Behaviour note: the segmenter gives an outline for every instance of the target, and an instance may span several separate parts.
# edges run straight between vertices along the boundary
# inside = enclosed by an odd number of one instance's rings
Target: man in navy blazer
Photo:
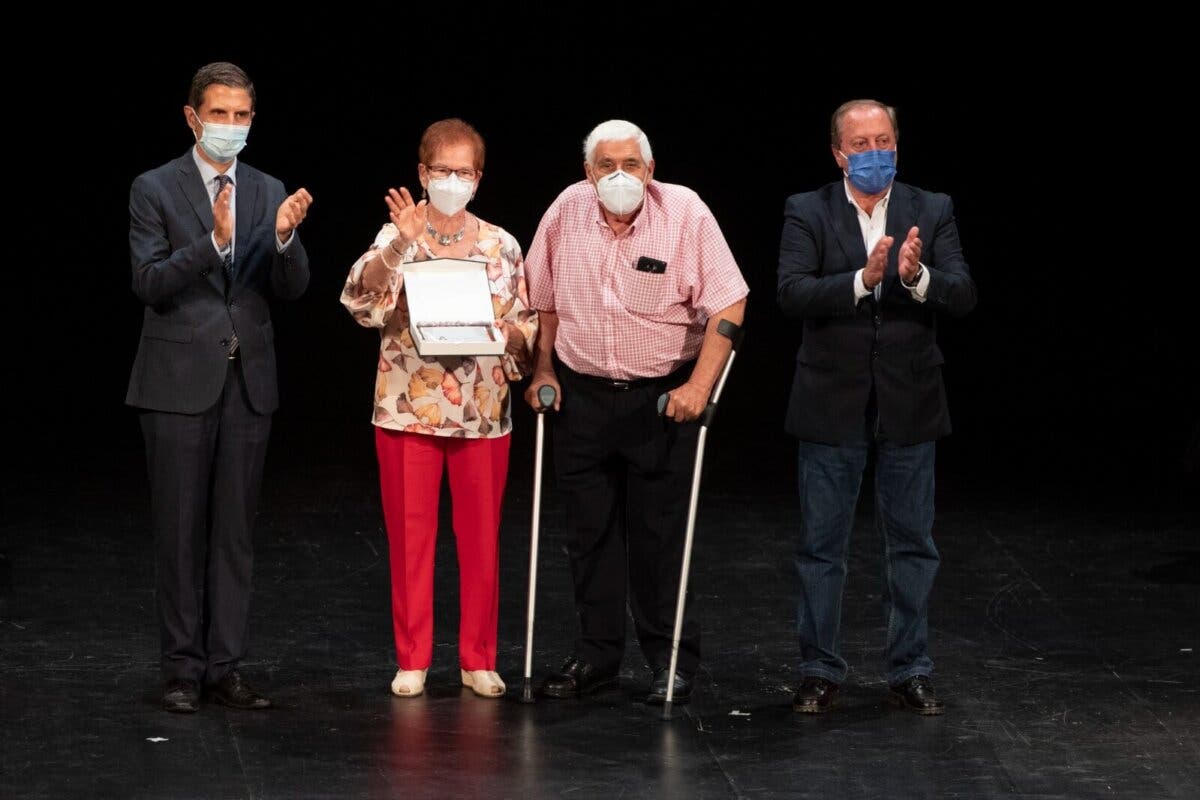
[[[183,116],[197,143],[185,155],[135,178],[130,191],[130,245],[133,291],[145,306],[141,335],[125,402],[138,409],[146,446],[155,547],[157,609],[160,625],[164,709],[174,712],[195,712],[205,686],[216,701],[235,708],[267,708],[271,702],[245,683],[237,667],[245,655],[252,568],[252,530],[272,415],[278,404],[275,356],[268,296],[292,300],[302,294],[309,280],[308,258],[296,232],[313,199],[304,188],[289,196],[280,181],[237,160],[254,116],[255,90],[246,73],[232,63],[220,62],[204,65],[194,76]]]
[[[802,679],[792,705],[797,712],[822,713],[834,705],[848,668],[840,652],[840,617],[849,539],[862,478],[868,460],[874,458],[876,526],[884,543],[884,609],[887,626],[885,665],[891,703],[920,714],[941,714],[944,707],[934,690],[928,643],[928,600],[940,559],[933,540],[935,440],[951,431],[935,329],[939,315],[963,316],[976,305],[976,288],[961,250],[950,197],[895,182],[898,132],[895,109],[873,100],[853,100],[838,107],[831,120],[831,150],[844,178],[815,191],[791,196],[786,202],[778,271],[778,301],[785,315],[803,324],[785,428],[799,440],[800,539],[796,563],[800,580],[798,615]]]

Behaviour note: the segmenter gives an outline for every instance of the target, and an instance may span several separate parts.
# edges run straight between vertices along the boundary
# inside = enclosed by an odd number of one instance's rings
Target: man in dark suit
[[[798,712],[819,713],[832,708],[848,669],[840,653],[840,617],[848,545],[862,476],[869,458],[874,458],[876,523],[884,544],[884,610],[887,621],[886,668],[891,703],[921,714],[941,714],[944,706],[934,691],[927,637],[928,600],[940,559],[933,541],[935,440],[951,432],[935,330],[939,314],[966,315],[976,304],[976,288],[961,250],[950,198],[894,181],[898,134],[895,109],[873,100],[855,100],[839,106],[831,121],[831,150],[845,179],[787,199],[778,270],[778,300],[785,315],[804,324],[785,428],[799,439],[801,521],[797,565],[801,587],[798,605],[802,680],[792,706]]]
[[[293,300],[304,292],[309,279],[308,259],[295,231],[313,199],[303,188],[288,197],[281,182],[237,160],[254,116],[255,91],[245,71],[222,61],[202,67],[193,78],[184,117],[197,142],[185,155],[135,178],[130,193],[130,243],[133,291],[145,305],[141,336],[125,403],[138,408],[146,446],[156,558],[156,590],[165,686],[161,704],[170,712],[195,712],[204,686],[216,701],[235,708],[265,709],[271,702],[244,682],[237,666],[245,654],[252,567],[252,530],[271,420],[278,403],[273,334],[267,295]]]

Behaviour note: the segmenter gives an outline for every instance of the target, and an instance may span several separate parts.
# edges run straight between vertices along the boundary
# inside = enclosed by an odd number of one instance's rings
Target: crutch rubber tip
[[[668,720],[668,721],[672,719],[672,707],[673,703],[670,701],[665,701],[663,706],[663,710],[661,718],[663,720]]]
[[[520,702],[530,704],[534,702],[533,694],[532,691],[531,678],[525,678]]]

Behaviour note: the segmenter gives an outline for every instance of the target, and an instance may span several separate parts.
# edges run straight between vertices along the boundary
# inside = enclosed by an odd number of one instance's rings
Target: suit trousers
[[[557,484],[567,508],[568,545],[580,631],[574,654],[604,671],[619,667],[624,651],[627,596],[638,640],[649,667],[669,667],[692,473],[699,430],[698,422],[681,424],[659,417],[656,406],[659,395],[684,383],[692,364],[666,377],[624,383],[583,375],[558,364],[558,376],[563,389],[561,412],[551,416]],[[700,632],[690,600],[686,603],[677,670],[688,677],[695,673],[700,663]]]
[[[433,583],[439,500],[443,469],[448,473],[459,570],[459,666],[467,671],[496,669],[499,585],[498,534],[509,458],[510,436],[468,439],[405,432],[375,427],[383,509],[389,545],[393,625],[398,667],[405,670],[425,669],[431,665],[433,653]]]
[[[184,679],[212,685],[237,665],[246,654],[253,559],[252,533],[271,424],[271,414],[257,414],[249,404],[240,360],[229,360],[223,391],[215,405],[197,415],[144,410],[139,414],[146,447],[156,559],[156,592],[161,644],[161,667],[165,679]]]
[[[847,572],[847,555],[857,499],[868,458],[874,452],[876,530],[882,548],[882,597],[887,627],[884,666],[889,685],[894,686],[917,674],[931,675],[934,666],[928,652],[928,603],[940,560],[932,535],[934,516],[934,441],[900,446],[885,440],[829,445],[801,441],[799,448],[800,535],[795,564],[801,584],[798,605],[798,630],[801,652],[800,675],[823,677],[840,685],[847,675],[847,663],[840,652],[841,607]]]

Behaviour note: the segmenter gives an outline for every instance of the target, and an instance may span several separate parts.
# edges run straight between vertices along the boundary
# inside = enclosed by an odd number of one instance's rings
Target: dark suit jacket
[[[862,438],[870,389],[875,385],[880,436],[901,445],[930,441],[949,433],[951,428],[941,371],[943,356],[936,342],[936,321],[939,314],[962,316],[976,304],[976,288],[962,254],[950,197],[894,182],[887,213],[886,234],[894,237],[878,304],[872,295],[855,304],[853,286],[855,273],[866,265],[867,255],[854,206],[849,201],[840,180],[813,192],[793,195],[786,202],[778,271],[778,302],[786,315],[804,324],[786,420],[787,431],[805,441],[837,445]],[[923,246],[920,260],[931,275],[924,304],[916,302],[899,282],[896,256],[909,228],[918,226]]]
[[[277,409],[278,395],[272,325],[267,301],[268,289],[277,297],[293,299],[303,294],[309,279],[308,259],[297,233],[282,254],[277,252],[274,226],[277,210],[287,195],[282,182],[239,161],[237,167],[234,277],[229,281],[210,237],[213,228],[212,205],[190,150],[181,157],[135,178],[130,193],[130,249],[134,292],[145,305],[141,335],[125,403],[141,408],[178,413],[199,413],[215,404],[226,381],[228,340],[236,328],[244,377],[251,405],[261,414]]]

